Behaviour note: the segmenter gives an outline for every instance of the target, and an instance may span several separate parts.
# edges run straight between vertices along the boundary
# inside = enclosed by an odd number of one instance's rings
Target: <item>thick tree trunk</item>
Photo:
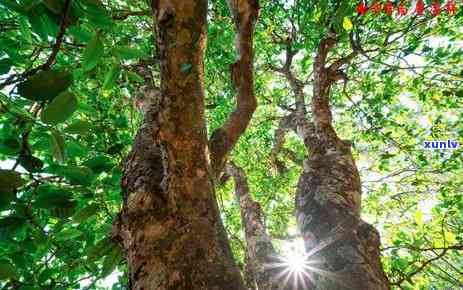
[[[360,216],[361,198],[361,185],[359,175],[350,148],[350,143],[340,140],[332,126],[332,117],[329,103],[331,84],[340,77],[339,63],[335,63],[329,67],[325,67],[325,61],[328,53],[337,41],[333,38],[327,38],[321,41],[314,65],[314,79],[312,105],[312,111],[315,121],[303,132],[304,142],[309,152],[309,156],[305,163],[304,170],[299,180],[296,198],[296,212],[298,224],[301,230],[308,254],[308,260],[316,262],[311,270],[314,279],[315,289],[336,289],[374,290],[390,289],[380,261],[380,240],[378,232],[369,224],[361,220]]]
[[[161,68],[161,93],[158,101],[147,110],[144,122],[137,136],[131,153],[127,160],[122,183],[124,198],[124,207],[115,223],[114,236],[120,239],[126,251],[129,273],[130,289],[245,289],[238,269],[235,264],[218,211],[208,158],[206,126],[204,114],[203,59],[206,37],[207,0],[172,0],[168,1],[152,1],[153,9],[157,23]]]
[[[139,130],[131,152],[126,162],[122,182],[124,206],[114,225],[113,236],[121,242],[126,250],[129,273],[129,288],[134,289],[196,289],[219,290],[224,289],[245,290],[243,280],[235,263],[219,213],[214,191],[214,181],[223,168],[226,158],[247,126],[256,106],[254,90],[252,36],[258,13],[257,0],[230,0],[229,4],[237,31],[238,60],[233,66],[232,75],[237,91],[237,108],[226,123],[213,134],[212,140],[208,141],[204,111],[204,101],[203,58],[206,40],[208,0],[171,0],[167,1],[153,0],[152,5],[156,26],[161,69],[161,89],[159,94],[147,93],[149,104],[146,108],[143,125]],[[213,148],[209,156],[208,144]]]
[[[338,43],[333,32],[331,35],[320,42],[314,64],[314,78],[311,110],[313,122],[309,121],[306,115],[305,100],[302,83],[291,70],[292,60],[297,51],[292,49],[291,42],[287,43],[286,63],[282,68],[272,67],[272,69],[285,75],[296,98],[296,110],[281,120],[279,127],[275,134],[275,142],[270,161],[277,164],[277,154],[281,151],[285,135],[292,128],[303,140],[309,156],[303,163],[304,170],[299,179],[296,195],[296,219],[305,243],[309,268],[307,272],[311,277],[311,289],[324,289],[381,290],[390,288],[380,261],[380,240],[378,232],[370,225],[360,219],[361,199],[361,187],[360,178],[351,152],[350,143],[342,140],[338,137],[332,125],[332,115],[330,105],[330,94],[333,83],[338,80],[348,80],[340,68],[350,62],[359,50],[354,44],[352,53],[335,61],[327,67],[326,62],[329,51]]]

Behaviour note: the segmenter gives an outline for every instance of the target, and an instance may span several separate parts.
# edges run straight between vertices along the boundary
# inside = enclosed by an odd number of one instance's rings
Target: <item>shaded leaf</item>
[[[12,65],[12,63],[10,59],[6,58],[0,60],[0,75],[5,74],[7,74],[9,72]]]
[[[11,137],[7,137],[5,138],[1,138],[0,141],[0,152],[7,155],[15,155],[20,152],[21,148],[21,146],[20,142],[17,138]]]
[[[72,116],[72,115],[77,108],[78,102],[74,94],[67,92],[63,92],[53,99],[51,103],[45,107],[45,108],[42,112],[41,116],[41,120],[45,123],[55,125],[63,122]]]
[[[56,130],[52,130],[51,133],[51,138],[52,150],[54,158],[60,163],[64,163],[65,159],[65,143],[64,139],[60,133],[60,132]]]
[[[101,173],[101,172],[109,170],[113,168],[115,164],[113,160],[111,158],[102,155],[88,160],[83,163],[83,165],[88,167],[92,169],[95,173]]]
[[[121,70],[119,64],[114,64],[108,72],[105,77],[105,79],[103,85],[103,90],[107,90],[112,88],[116,82],[120,75]]]
[[[101,277],[105,277],[112,273],[115,269],[121,260],[123,255],[122,251],[120,247],[116,245],[114,245],[110,253],[105,258],[103,262]]]
[[[35,5],[29,9],[27,9],[28,18],[32,28],[32,31],[39,35],[43,42],[47,42],[49,36],[56,37],[58,30],[59,18],[55,16],[48,12],[46,8],[43,4],[38,4],[40,5]]]
[[[18,279],[19,278],[19,274],[17,270],[14,265],[7,261],[3,260],[1,260],[0,263],[0,280],[14,279]]]
[[[138,74],[134,72],[129,71],[128,73],[127,71],[127,75],[129,79],[130,80],[135,82],[144,83],[144,81],[145,81],[143,77]]]
[[[83,0],[82,3],[85,7],[84,9],[85,15],[89,21],[98,26],[101,28],[106,29],[111,28],[112,22],[112,21],[111,17],[109,13],[105,8],[101,1],[97,0]]]
[[[93,126],[90,122],[82,120],[78,120],[67,126],[63,131],[66,133],[83,135],[89,132],[93,127]]]
[[[96,34],[90,42],[88,43],[86,48],[83,53],[82,60],[82,68],[86,71],[88,71],[96,67],[101,58],[104,54],[104,47],[99,34]]]
[[[53,269],[49,268],[45,268],[40,274],[38,278],[38,282],[40,283],[44,283],[52,277],[53,273]]]
[[[121,46],[123,47],[118,47],[114,49],[114,54],[121,58],[125,60],[136,59],[144,57],[145,55],[143,52],[138,49],[134,47],[126,46]]]
[[[92,262],[97,260],[101,257],[105,256],[111,252],[113,247],[114,247],[114,243],[108,238],[104,238],[98,242],[94,245],[87,248],[85,252],[87,253],[87,260],[88,262]]]
[[[34,203],[34,207],[49,209],[49,208],[58,207],[69,205],[69,203],[73,198],[73,193],[65,189],[51,185],[40,185],[37,190],[37,197]]]
[[[27,221],[23,218],[18,216],[7,216],[9,217],[1,218],[0,221],[0,241],[4,241],[13,238],[20,229],[25,225]]]
[[[18,92],[21,96],[31,100],[38,101],[52,100],[54,98],[59,94],[68,88],[72,83],[72,75],[69,73],[56,70],[51,70],[38,73],[18,85]]]
[[[76,238],[82,235],[82,232],[79,230],[74,228],[70,228],[62,231],[55,235],[55,237],[58,241],[62,241],[69,240]]]
[[[77,223],[81,223],[88,219],[90,217],[96,214],[99,210],[99,206],[96,204],[91,204],[77,211],[73,217],[72,216],[73,221]]]
[[[43,4],[51,11],[56,14],[61,14],[64,9],[64,1],[56,0],[43,0]]]
[[[0,5],[1,5],[11,10],[23,14],[21,13],[25,13],[25,12],[24,8],[15,1],[9,0],[0,0]]]
[[[81,185],[88,186],[91,184],[95,177],[91,169],[90,168],[81,166],[82,167],[72,166],[68,166],[59,170],[65,178],[69,180],[71,184]]]
[[[21,178],[21,176],[18,172],[11,170],[4,170],[0,169],[0,193],[11,192],[24,185],[25,181]]]

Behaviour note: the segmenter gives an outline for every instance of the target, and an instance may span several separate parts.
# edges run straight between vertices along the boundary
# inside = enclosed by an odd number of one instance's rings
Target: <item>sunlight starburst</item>
[[[278,269],[277,279],[281,279],[282,283],[286,286],[289,282],[292,289],[309,289],[315,284],[315,276],[321,276],[336,281],[341,284],[344,279],[335,273],[323,269],[323,258],[320,257],[320,251],[338,239],[339,235],[335,235],[330,239],[328,239],[319,243],[310,250],[305,250],[303,239],[296,239],[284,242],[282,249],[282,255],[273,258],[275,262],[265,266],[275,269]]]

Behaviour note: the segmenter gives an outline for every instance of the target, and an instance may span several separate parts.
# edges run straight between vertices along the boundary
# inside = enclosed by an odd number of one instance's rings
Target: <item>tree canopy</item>
[[[382,262],[391,285],[397,289],[455,289],[463,286],[463,150],[461,145],[453,150],[426,150],[423,143],[433,140],[463,142],[463,30],[463,8],[459,2],[454,16],[444,11],[438,16],[431,13],[431,1],[427,1],[424,16],[413,13],[413,4],[406,1],[407,15],[368,12],[359,14],[357,1],[329,1],[307,0],[281,1],[261,0],[254,38],[257,109],[229,158],[246,175],[250,193],[260,205],[267,231],[280,255],[296,251],[301,240],[294,215],[295,188],[307,154],[303,140],[285,127],[284,120],[296,110],[300,95],[308,101],[312,96],[315,57],[321,40],[330,32],[337,34],[337,44],[327,58],[329,62],[345,61],[330,94],[335,129],[341,138],[350,140],[362,181],[362,217],[377,228],[381,235]],[[112,224],[123,203],[120,186],[124,163],[145,113],[146,87],[160,87],[160,58],[156,40],[158,34],[149,3],[142,0],[123,1],[97,0],[0,0],[0,288],[10,289],[126,289],[127,268],[122,249],[111,238]],[[209,135],[223,124],[235,107],[235,87],[230,78],[230,66],[236,59],[234,24],[225,0],[208,2],[208,25],[204,77]],[[235,257],[244,269],[246,246],[239,204],[234,193],[234,182],[225,175],[216,192],[221,214]],[[182,71],[189,72],[192,64],[182,63]]]

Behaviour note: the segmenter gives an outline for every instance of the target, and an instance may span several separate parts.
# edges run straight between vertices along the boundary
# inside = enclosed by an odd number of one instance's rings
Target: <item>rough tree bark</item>
[[[309,261],[317,262],[311,269],[313,289],[373,289],[377,290],[390,289],[380,261],[380,238],[375,228],[360,219],[361,199],[361,187],[360,178],[351,152],[350,143],[339,138],[332,125],[332,115],[330,105],[330,93],[333,82],[347,78],[340,68],[351,60],[357,53],[355,49],[353,53],[327,66],[326,61],[329,52],[336,44],[336,35],[332,34],[320,42],[314,64],[314,78],[311,111],[314,120],[310,123],[305,115],[304,94],[300,83],[290,70],[293,53],[289,44],[286,65],[282,68],[273,68],[285,75],[296,97],[297,109],[291,118],[284,119],[278,132],[276,145],[281,148],[281,140],[288,128],[294,129],[303,140],[308,152],[308,157],[304,162],[304,168],[298,183],[296,195],[296,212],[297,222],[304,240]]]
[[[209,158],[222,163],[247,126],[256,106],[252,75],[252,35],[259,5],[253,0],[231,0],[230,6],[238,31],[239,58],[232,72],[238,92],[237,110],[232,114],[229,121],[209,143],[207,139],[204,105],[203,57],[206,41],[208,0],[153,0],[152,8],[157,28],[157,44],[160,52],[161,82],[160,93],[147,98],[152,102],[146,109],[143,124],[139,130],[125,165],[122,186],[124,205],[114,224],[113,237],[121,242],[126,252],[129,274],[129,289],[232,289],[241,290],[246,288],[233,258],[219,214],[214,192],[214,180],[218,173],[212,170]],[[211,157],[208,152],[208,144],[212,144]],[[247,75],[249,79],[245,80],[238,75]],[[221,166],[213,166],[217,171]]]
[[[313,127],[304,134],[304,142],[309,152],[308,160],[299,181],[296,196],[296,210],[297,220],[308,252],[313,259],[320,259],[322,263],[319,270],[314,269],[316,289],[389,289],[388,282],[381,265],[379,248],[380,244],[379,233],[370,225],[360,219],[361,198],[361,184],[359,175],[351,152],[350,143],[339,138],[332,126],[332,116],[330,106],[330,93],[333,82],[343,77],[342,73],[338,70],[342,62],[336,62],[326,68],[326,59],[330,50],[336,43],[335,36],[324,38],[320,43],[314,65],[314,80],[311,110],[313,115]]]

